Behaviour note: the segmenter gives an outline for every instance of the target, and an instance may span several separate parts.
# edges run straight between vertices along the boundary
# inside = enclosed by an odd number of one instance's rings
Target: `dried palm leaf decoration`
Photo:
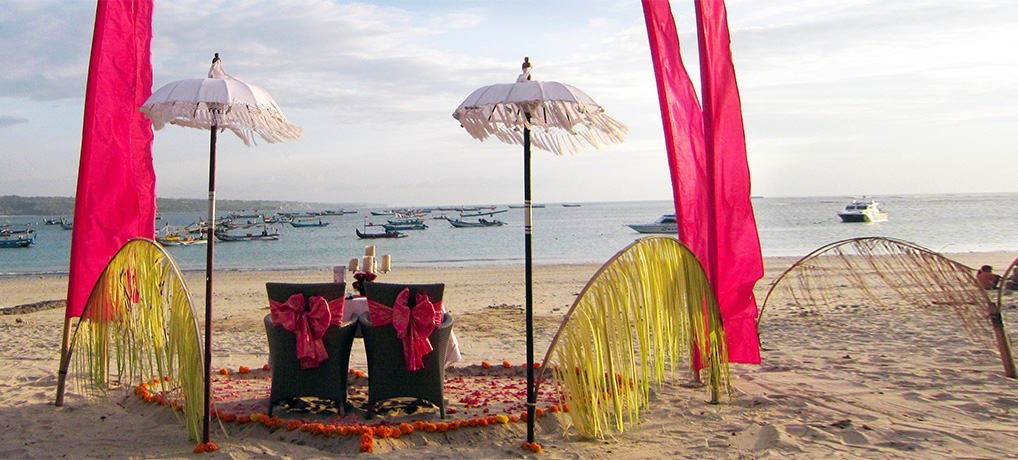
[[[198,439],[203,407],[201,350],[198,338],[198,329],[189,294],[179,269],[168,253],[156,242],[146,239],[132,239],[123,246],[107,265],[94,286],[70,343],[72,357],[72,380],[82,394],[94,397],[106,395],[112,388],[132,386],[158,380],[162,392],[171,391],[184,400],[184,416],[188,433],[192,439]]]
[[[1015,370],[1010,344],[1005,331],[999,303],[991,301],[986,291],[980,288],[975,279],[973,269],[913,243],[886,237],[865,237],[839,241],[822,246],[794,263],[777,278],[767,293],[757,320],[759,325],[768,304],[777,298],[788,299],[787,303],[820,315],[822,306],[837,304],[833,296],[840,296],[841,288],[854,288],[866,297],[868,306],[874,308],[890,308],[892,303],[909,305],[926,311],[951,310],[974,342],[992,347],[995,340],[1007,376],[1015,378]]]
[[[640,239],[620,251],[598,270],[583,289],[567,314],[545,357],[541,373],[552,365],[563,389],[563,400],[569,407],[568,414],[580,435],[603,438],[638,423],[640,413],[649,403],[651,385],[661,383],[681,362],[700,380],[697,364],[703,364],[713,403],[717,401],[721,392],[731,393],[726,343],[720,313],[702,267],[691,251],[674,238],[658,236]]]

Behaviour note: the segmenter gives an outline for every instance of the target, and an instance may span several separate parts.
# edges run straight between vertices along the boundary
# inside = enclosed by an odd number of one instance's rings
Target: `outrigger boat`
[[[387,231],[414,230],[423,230],[428,228],[428,226],[422,222],[415,223],[388,224],[382,224],[382,227]]]
[[[531,207],[533,209],[544,208],[547,206],[544,204],[533,204]],[[509,208],[516,209],[521,209],[525,207],[525,205],[508,205]]]
[[[493,220],[479,219],[478,222],[470,222],[464,221],[457,219],[448,219],[449,223],[456,228],[469,228],[482,227],[501,226],[505,224],[504,222],[497,220]]]
[[[393,238],[402,238],[407,236],[407,235],[398,231],[393,231],[387,230],[383,233],[363,233],[359,230],[355,229],[356,234],[358,238],[365,239]]]
[[[9,225],[5,225],[0,228],[0,248],[7,248],[28,247],[34,243],[36,234],[27,224],[23,230],[12,229]]]
[[[231,234],[227,231],[221,231],[217,229],[215,235],[218,240],[225,242],[248,241],[273,241],[279,239],[279,233],[273,228],[263,226],[261,233]]]
[[[492,216],[499,213],[503,213],[509,211],[506,209],[501,210],[495,210],[484,212],[485,211],[467,214],[461,213],[460,217],[462,218],[469,217],[473,217]]]
[[[185,246],[197,244],[205,244],[207,241],[201,232],[195,233],[191,233],[184,227],[174,228],[169,226],[165,226],[160,230],[155,239],[164,246]]]
[[[302,221],[291,221],[290,224],[294,227],[321,227],[328,226],[330,222],[325,222],[320,219],[316,222]]]

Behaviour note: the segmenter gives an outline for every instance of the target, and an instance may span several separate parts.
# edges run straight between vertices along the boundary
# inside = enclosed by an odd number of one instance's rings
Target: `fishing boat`
[[[355,210],[347,210],[339,209],[337,210],[327,210],[321,211],[320,215],[325,216],[338,216],[348,214],[355,214],[359,212]]]
[[[392,211],[371,211],[371,215],[376,216],[390,216],[394,214],[394,212]]]
[[[560,205],[563,207],[579,207],[583,206],[580,204],[564,203]]]
[[[320,219],[317,222],[313,221],[302,221],[298,220],[289,222],[291,226],[300,228],[301,227],[321,227],[328,226],[330,222],[325,222]]]
[[[198,244],[204,244],[208,241],[201,232],[195,233],[191,233],[184,227],[172,227],[167,225],[158,231],[155,240],[164,246],[186,246]]]
[[[34,243],[35,236],[34,232],[29,235],[6,235],[0,236],[0,248],[7,248],[28,247]]]
[[[51,219],[45,219],[44,221],[45,225],[59,225],[65,219],[59,218],[53,218]]]
[[[62,229],[67,230],[72,230],[73,226],[73,224],[71,221],[61,220],[60,225]]]
[[[460,217],[462,218],[471,217],[475,217],[492,216],[496,214],[503,213],[509,211],[506,209],[502,209],[504,210],[499,210],[485,211],[470,213],[461,213]]]
[[[533,209],[545,208],[545,204],[534,204],[530,207]],[[516,209],[521,209],[525,207],[525,205],[508,205],[509,208]]]
[[[640,233],[651,233],[674,234],[678,232],[676,217],[674,214],[665,214],[658,218],[655,222],[647,224],[628,224],[627,226]]]
[[[383,233],[364,233],[357,229],[355,229],[356,234],[358,238],[365,239],[392,238],[402,238],[407,236],[406,234],[396,231],[391,231],[387,230]]]
[[[848,223],[865,222],[865,223],[886,221],[888,217],[887,213],[881,209],[878,202],[871,200],[864,202],[854,200],[847,205],[844,210],[837,213],[842,221]]]
[[[382,227],[387,231],[414,230],[423,230],[428,228],[428,226],[422,222],[418,221],[419,222],[399,223],[395,224],[391,223],[383,224]]]
[[[476,222],[472,222],[464,221],[457,219],[448,219],[449,223],[456,228],[469,228],[484,227],[501,226],[505,224],[504,222],[497,220],[492,220],[480,219]]]
[[[0,226],[0,248],[7,248],[28,247],[34,243],[36,234],[27,224],[24,229],[14,229],[9,225]]]
[[[217,230],[215,234],[216,238],[224,242],[253,241],[273,241],[279,239],[279,234],[275,229],[265,226],[260,233],[232,234],[226,231],[221,232]]]

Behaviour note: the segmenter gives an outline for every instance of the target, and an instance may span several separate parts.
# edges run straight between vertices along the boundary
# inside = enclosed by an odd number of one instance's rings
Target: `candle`
[[[362,264],[362,272],[374,272],[374,266],[375,260],[374,256],[369,256],[367,255],[363,257]]]
[[[388,273],[391,269],[391,255],[387,254],[382,255],[381,264],[381,273]]]
[[[345,281],[345,276],[346,266],[341,265],[333,266],[333,274],[335,283],[340,283]]]
[[[373,245],[367,245],[369,246],[365,246],[365,250],[364,255],[374,257],[376,254],[375,246]]]
[[[352,258],[348,263],[348,267],[351,272],[355,272],[358,270],[359,260],[356,258]]]

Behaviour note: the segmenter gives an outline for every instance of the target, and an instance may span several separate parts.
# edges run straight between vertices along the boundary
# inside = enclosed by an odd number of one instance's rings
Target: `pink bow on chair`
[[[295,293],[284,302],[279,302],[269,299],[272,324],[280,326],[296,335],[297,357],[303,370],[316,368],[328,358],[322,338],[330,325],[334,324],[338,326],[342,324],[344,301],[342,297],[330,302],[319,296],[312,296],[306,300],[302,293]]]
[[[406,367],[408,371],[416,371],[424,367],[423,357],[433,350],[429,337],[432,333],[441,323],[443,313],[441,302],[431,302],[427,294],[417,293],[415,297],[416,302],[412,311],[408,304],[410,293],[408,288],[404,288],[397,296],[392,307],[368,299],[369,315],[373,326],[377,327],[392,324],[403,344]]]

